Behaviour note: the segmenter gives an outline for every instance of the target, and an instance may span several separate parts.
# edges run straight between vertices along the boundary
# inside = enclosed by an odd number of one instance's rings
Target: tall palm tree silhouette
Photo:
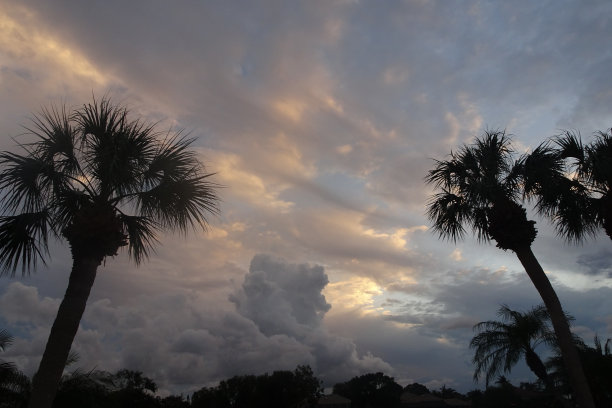
[[[33,142],[21,145],[22,153],[0,152],[0,210],[0,260],[4,273],[14,275],[19,268],[24,275],[35,268],[38,260],[44,262],[48,255],[48,240],[53,237],[66,240],[70,247],[73,263],[67,289],[52,327],[38,371],[34,378],[30,407],[51,407],[59,381],[99,266],[106,257],[116,255],[120,248],[127,246],[129,256],[138,264],[147,258],[157,241],[157,232],[165,230],[187,231],[190,227],[207,226],[207,215],[219,212],[215,185],[190,146],[194,140],[179,133],[159,133],[152,124],[130,118],[127,109],[105,98],[98,100],[69,113],[65,108],[52,107],[35,116],[27,131],[36,138]]]
[[[514,151],[505,132],[488,131],[471,145],[463,145],[457,152],[452,152],[447,160],[436,160],[436,164],[426,177],[426,181],[440,191],[432,196],[427,205],[427,215],[433,222],[433,228],[442,237],[456,241],[465,235],[467,225],[481,241],[494,240],[500,249],[514,251],[546,306],[566,364],[571,375],[571,383],[577,400],[581,407],[594,408],[593,401],[568,324],[559,300],[549,280],[531,249],[531,245],[537,234],[534,221],[528,220],[525,209],[518,203],[522,196],[523,175],[521,161],[514,160]]]

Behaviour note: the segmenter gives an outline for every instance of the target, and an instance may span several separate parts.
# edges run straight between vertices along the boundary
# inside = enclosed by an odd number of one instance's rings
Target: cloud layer
[[[493,318],[500,302],[524,310],[540,302],[514,256],[469,238],[456,244],[439,240],[429,229],[424,209],[430,190],[422,181],[431,164],[487,128],[512,132],[517,150],[525,151],[565,128],[579,129],[585,137],[610,126],[612,56],[607,43],[612,34],[610,2],[519,1],[502,4],[472,1],[450,6],[444,2],[302,1],[227,2],[92,2],[0,1],[0,150],[11,149],[28,138],[21,125],[48,103],[78,106],[95,96],[109,95],[147,120],[157,121],[161,129],[187,129],[196,139],[198,153],[221,185],[222,210],[207,232],[195,231],[186,237],[161,236],[157,253],[138,269],[122,254],[101,267],[75,346],[84,368],[141,369],[169,390],[189,390],[235,374],[310,365],[329,383],[369,370],[382,370],[402,381],[452,386],[465,391],[474,386],[468,345],[472,323]],[[603,338],[612,337],[609,291],[612,286],[610,242],[602,235],[583,246],[568,245],[556,237],[548,222],[535,216],[539,232],[533,248],[576,322],[576,329],[588,342],[596,332]],[[71,257],[64,243],[53,243],[49,265],[23,280],[0,279],[0,323],[18,338],[9,355],[28,373],[33,373],[70,270]],[[524,366],[516,371],[516,379],[532,378]]]

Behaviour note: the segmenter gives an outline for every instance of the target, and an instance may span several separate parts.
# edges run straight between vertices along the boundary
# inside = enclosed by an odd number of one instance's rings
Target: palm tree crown
[[[544,364],[535,352],[535,348],[541,344],[554,344],[554,335],[549,326],[550,319],[547,310],[543,305],[535,307],[524,313],[512,310],[507,305],[502,305],[497,313],[502,321],[484,321],[475,325],[474,330],[478,332],[472,339],[469,347],[475,349],[473,360],[475,367],[474,380],[478,380],[483,374],[487,385],[491,380],[503,373],[509,373],[514,365],[524,356],[528,366],[537,377],[546,383],[548,382],[548,376]]]
[[[433,222],[433,227],[441,236],[455,241],[462,238],[466,231],[465,226],[470,227],[479,240],[487,241],[493,239],[497,242],[497,246],[505,250],[530,245],[536,237],[535,222],[526,219],[526,212],[517,202],[521,197],[520,185],[521,177],[520,169],[514,159],[510,140],[503,131],[487,132],[472,145],[464,145],[456,152],[452,152],[447,160],[436,160],[436,166],[427,174],[426,181],[442,192],[433,195],[427,205],[427,214]]]
[[[188,227],[198,225],[206,226],[206,215],[218,211],[215,188],[193,150],[188,149],[193,140],[180,134],[160,135],[152,125],[129,119],[127,108],[113,105],[108,99],[86,105],[69,115],[65,109],[44,109],[41,115],[34,117],[32,126],[26,129],[37,138],[33,142],[21,145],[23,153],[0,152],[0,188],[3,192],[0,202],[0,261],[4,272],[14,275],[20,264],[23,274],[36,267],[37,260],[46,260],[49,235],[66,238],[75,255],[89,254],[97,258],[115,255],[120,247],[127,245],[129,253],[137,264],[147,257],[157,240],[156,233],[162,229],[186,231]]]
[[[612,240],[612,133],[598,132],[590,144],[583,144],[580,134],[572,131],[566,132],[541,145],[524,159],[525,190],[527,195],[535,198],[538,210],[552,219],[559,234],[571,241],[580,241],[589,236],[593,236],[601,227]]]

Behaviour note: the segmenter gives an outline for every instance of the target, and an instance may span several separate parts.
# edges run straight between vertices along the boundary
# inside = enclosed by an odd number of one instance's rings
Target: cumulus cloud
[[[330,334],[322,325],[322,320],[331,307],[321,292],[329,282],[322,265],[294,264],[266,255],[259,254],[253,258],[247,275],[241,288],[229,298],[236,306],[238,313],[254,322],[265,336],[284,335],[294,339],[311,350],[311,358],[317,371],[328,383],[359,373],[379,370],[390,371],[392,366],[368,352],[359,355],[355,344],[349,339]]]
[[[15,282],[7,288],[0,299],[0,309],[2,310],[4,319],[9,323],[23,322],[27,322],[35,326],[49,326],[53,320],[59,306],[59,300],[46,297],[39,299],[39,294],[37,289],[33,287],[27,286],[19,282]]]
[[[277,260],[265,255],[257,255],[252,259],[250,267],[240,291],[229,298],[235,304],[238,312],[253,321],[265,335],[269,335],[282,333],[286,334],[303,336],[304,332],[318,327],[324,315],[331,307],[320,292],[329,283],[322,266],[316,266],[289,264],[281,260]]]

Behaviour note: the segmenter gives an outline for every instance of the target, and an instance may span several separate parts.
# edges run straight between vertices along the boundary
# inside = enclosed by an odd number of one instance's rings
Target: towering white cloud
[[[259,253],[252,259],[249,270],[241,287],[229,297],[235,305],[238,313],[252,321],[266,337],[286,336],[304,345],[309,352],[304,358],[313,365],[315,370],[328,384],[345,379],[357,374],[374,371],[392,372],[392,368],[389,364],[367,352],[360,355],[354,342],[349,339],[330,334],[322,325],[324,315],[332,307],[327,302],[322,292],[329,280],[321,265],[293,264],[281,259]]]

